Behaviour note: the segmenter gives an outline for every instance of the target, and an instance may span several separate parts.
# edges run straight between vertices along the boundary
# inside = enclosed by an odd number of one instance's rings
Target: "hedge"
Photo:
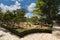
[[[16,35],[20,37],[23,37],[29,34],[36,33],[52,33],[52,30],[50,29],[22,29],[16,30],[18,29],[10,28],[5,26],[1,26],[4,28],[11,32],[11,33]]]

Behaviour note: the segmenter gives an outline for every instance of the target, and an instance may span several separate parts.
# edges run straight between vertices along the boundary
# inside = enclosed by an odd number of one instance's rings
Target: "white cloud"
[[[24,1],[22,0],[10,0],[13,1]]]
[[[31,3],[28,7],[28,11],[32,12],[35,8],[36,4],[35,3]]]
[[[1,7],[3,12],[6,12],[7,10],[12,11],[18,9],[22,8],[21,7],[19,2],[17,0],[14,5],[10,5],[10,6],[5,5],[2,3],[0,4],[0,8]]]
[[[25,17],[31,18],[30,17],[34,14],[30,13],[26,13]]]

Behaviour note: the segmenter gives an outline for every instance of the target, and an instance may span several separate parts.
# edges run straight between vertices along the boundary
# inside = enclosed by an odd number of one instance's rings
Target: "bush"
[[[28,29],[21,31],[22,30],[16,32],[18,33],[20,37],[23,37],[29,34],[36,33],[52,33],[52,30],[46,29]]]

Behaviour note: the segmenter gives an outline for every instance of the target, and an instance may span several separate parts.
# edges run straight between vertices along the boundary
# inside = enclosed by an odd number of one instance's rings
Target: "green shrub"
[[[52,31],[48,29],[30,29],[22,31],[21,30],[17,32],[20,33],[20,37],[24,37],[26,35],[34,33],[52,33]]]
[[[20,37],[23,37],[29,34],[36,33],[52,33],[52,30],[48,29],[15,29],[4,26],[2,27],[8,30],[13,34],[14,34]]]

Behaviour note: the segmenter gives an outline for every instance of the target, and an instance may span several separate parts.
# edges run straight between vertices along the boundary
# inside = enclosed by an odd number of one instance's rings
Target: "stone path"
[[[42,33],[34,33],[36,34],[32,34],[27,36],[23,38],[20,39],[22,40],[60,40],[60,39],[53,35],[54,34]]]

